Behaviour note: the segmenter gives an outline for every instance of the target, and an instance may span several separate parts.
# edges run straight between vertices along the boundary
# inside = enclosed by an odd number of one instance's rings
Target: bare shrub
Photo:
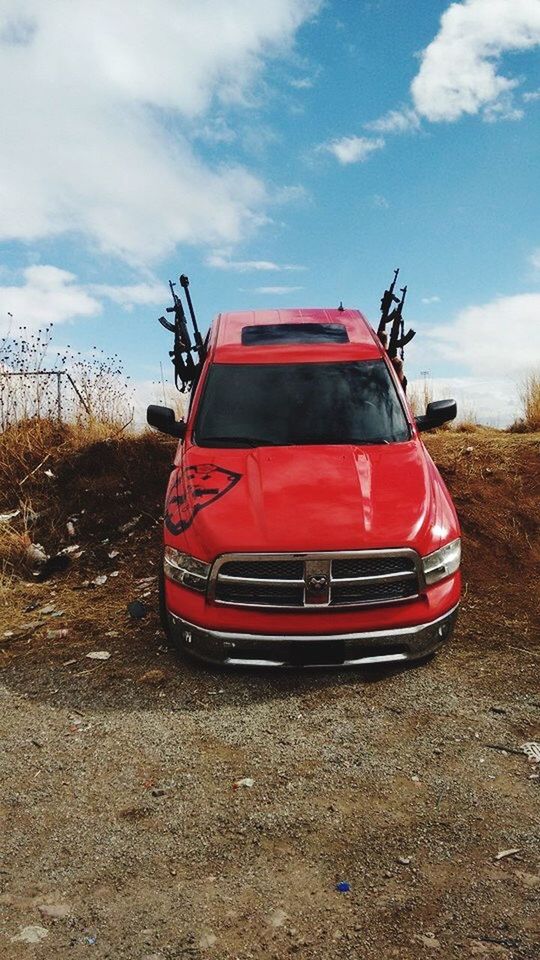
[[[432,382],[426,378],[408,385],[407,394],[408,402],[414,416],[419,416],[425,413],[427,405],[434,400],[434,390]]]
[[[511,429],[515,432],[531,432],[540,431],[540,369],[526,375],[520,385],[520,397],[523,413],[523,418],[512,425]]]
[[[95,346],[89,354],[71,352],[69,345],[63,354],[52,350],[53,326],[49,325],[34,333],[28,332],[25,326],[20,327],[15,336],[5,337],[0,340],[0,429],[5,430],[11,425],[33,419],[44,420],[60,419],[88,426],[104,423],[107,427],[124,426],[133,419],[132,391],[118,355],[108,356]]]

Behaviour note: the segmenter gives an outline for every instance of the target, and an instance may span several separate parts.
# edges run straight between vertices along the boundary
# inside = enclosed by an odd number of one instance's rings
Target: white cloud
[[[540,100],[540,88],[539,90],[524,92],[523,97],[524,102],[535,102]]]
[[[510,93],[518,84],[517,80],[498,73],[500,57],[504,52],[526,50],[540,44],[540,3],[536,0],[465,0],[461,3],[452,3],[442,16],[439,32],[422,54],[420,69],[412,84],[411,89],[415,108],[419,114],[431,121],[454,121],[464,114],[475,114],[487,106],[493,106],[505,98],[508,106]]]
[[[110,300],[128,309],[136,305],[160,304],[169,297],[169,290],[159,283],[139,283],[139,284],[113,286],[115,285],[98,284],[88,285],[86,289],[90,292]]]
[[[421,299],[421,303],[428,305],[440,302],[440,297],[436,295],[432,295],[434,296],[425,297]]]
[[[540,293],[526,293],[499,298],[487,303],[466,308],[458,313],[454,320],[449,323],[430,328],[427,333],[431,341],[430,349],[443,358],[457,362],[476,376],[491,378],[520,378],[530,367],[531,363],[540,358]]]
[[[384,147],[385,143],[384,139],[380,138],[371,138],[356,136],[351,136],[333,140],[319,148],[324,150],[333,154],[340,163],[344,165],[365,161],[371,153]]]
[[[258,294],[269,295],[275,295],[279,296],[284,295],[304,289],[300,286],[262,286],[254,289],[254,292]]]
[[[385,133],[402,133],[419,129],[420,125],[420,119],[415,111],[407,106],[398,110],[392,110],[376,120],[365,124],[365,128],[374,132]]]
[[[288,52],[297,29],[317,10],[320,0],[269,0],[262,6],[243,0],[147,0],[115,2],[76,0],[0,0],[0,63],[2,151],[0,157],[0,238],[30,241],[67,232],[84,234],[102,249],[135,261],[161,256],[180,243],[235,243],[262,221],[267,198],[264,184],[243,167],[223,164],[213,169],[198,158],[183,132],[186,121],[203,120],[215,108],[248,102],[253,85],[268,59]]]
[[[76,277],[71,273],[53,266],[40,265],[28,267],[24,271],[24,284],[19,286],[0,286],[0,334],[15,334],[18,326],[25,326],[30,332],[51,323],[62,323],[80,316],[93,316],[99,314],[102,308],[100,302],[76,282]],[[12,314],[13,318],[8,317],[8,312]]]
[[[471,417],[481,423],[505,428],[520,415],[519,391],[517,382],[503,378],[483,378],[468,376],[461,377],[434,377],[427,380],[430,391],[435,400],[450,398],[457,400],[457,422]],[[424,386],[424,379],[409,379],[408,392],[421,398]]]
[[[289,85],[296,89],[308,89],[312,88],[314,84],[314,80],[309,77],[301,77],[303,78],[291,79]]]
[[[540,246],[532,252],[529,258],[529,262],[535,271],[540,271]]]
[[[301,266],[292,264],[279,264],[273,261],[261,260],[232,260],[229,255],[216,252],[207,256],[206,263],[209,267],[241,273],[254,272],[271,272],[294,271],[304,270],[305,268]]]

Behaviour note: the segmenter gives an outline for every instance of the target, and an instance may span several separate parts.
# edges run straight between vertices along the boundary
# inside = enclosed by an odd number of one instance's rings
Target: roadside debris
[[[46,639],[62,639],[68,636],[69,631],[68,628],[62,628],[60,629],[50,629],[46,631]]]
[[[345,881],[341,881],[336,884],[336,890],[339,892],[343,893],[350,892],[350,884]]]
[[[69,520],[66,525],[67,532],[70,537],[74,538],[76,535],[75,527],[73,521]]]
[[[107,576],[106,574],[102,574],[97,576],[93,579],[92,583],[97,586],[101,586],[105,584],[107,580]]]
[[[95,660],[102,661],[108,660],[111,656],[111,653],[108,651],[93,651],[85,655],[87,658]]]
[[[536,763],[540,763],[540,742],[528,742],[523,744],[521,750],[526,754],[530,761]]]
[[[47,555],[42,545],[38,543],[30,543],[26,549],[26,554],[29,560],[34,563],[39,565],[44,564],[47,560]]]
[[[45,470],[44,471],[44,475],[51,479],[55,479],[57,477],[56,476],[53,471],[49,468]]]
[[[505,850],[499,851],[494,859],[498,861],[514,855],[519,852],[521,848],[512,848]]]
[[[250,788],[254,786],[254,779],[247,777],[238,780],[233,783],[233,789],[237,789],[241,787]]]
[[[38,925],[30,925],[21,929],[20,934],[11,937],[11,942],[22,942],[32,944],[38,944],[48,936],[48,930],[42,926]]]
[[[141,619],[145,617],[149,611],[149,609],[145,604],[138,600],[130,602],[127,606],[127,610],[130,616],[134,619]]]
[[[131,531],[135,528],[142,518],[142,515],[138,515],[118,528],[120,533],[127,533]]]
[[[513,754],[517,755],[522,756],[523,752],[523,748],[517,749],[503,744],[487,743],[482,744],[487,748],[493,750],[502,752],[504,754]]]
[[[120,555],[118,550],[110,550],[112,551],[108,552],[108,557],[111,559],[113,559]]]
[[[34,572],[34,576],[39,582],[47,579],[55,573],[62,572],[67,569],[71,561],[69,555],[63,552],[61,552],[46,559],[39,571]]]
[[[9,523],[13,519],[20,514],[20,509],[16,509],[7,513],[0,514],[0,523]]]

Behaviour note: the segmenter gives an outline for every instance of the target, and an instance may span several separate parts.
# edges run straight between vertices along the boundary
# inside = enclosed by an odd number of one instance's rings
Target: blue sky
[[[517,382],[540,358],[540,256],[538,184],[540,0],[469,0],[451,5],[444,1],[267,0],[262,10],[244,0],[141,0],[136,9],[119,0],[112,14],[105,4],[0,0],[0,67],[3,89],[10,91],[1,109],[5,137],[0,165],[1,245],[0,326],[5,333],[9,312],[32,327],[53,319],[57,343],[122,353],[141,400],[151,401],[160,361],[168,364],[168,339],[155,320],[167,302],[167,279],[187,271],[203,329],[220,309],[344,304],[360,308],[376,324],[380,294],[396,265],[409,286],[408,321],[419,331],[407,359],[411,379],[428,369],[438,394],[453,392],[484,419],[506,424],[517,412]]]

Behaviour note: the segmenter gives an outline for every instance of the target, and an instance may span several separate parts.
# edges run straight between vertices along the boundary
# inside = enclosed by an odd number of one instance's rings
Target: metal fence
[[[89,405],[69,372],[64,370],[10,371],[0,371],[0,429],[4,430],[9,426],[22,420],[30,418],[45,418],[63,421],[73,418],[78,411],[90,414]]]

